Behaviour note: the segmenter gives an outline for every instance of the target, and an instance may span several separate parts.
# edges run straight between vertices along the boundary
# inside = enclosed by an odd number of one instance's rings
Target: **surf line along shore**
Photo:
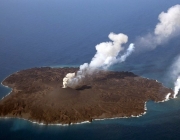
[[[17,72],[7,77],[2,83],[4,85],[12,88],[12,92],[7,96],[3,98],[0,102],[0,117],[4,117],[23,118],[27,120],[41,124],[72,124],[84,122],[91,122],[94,120],[106,119],[115,118],[123,118],[137,116],[141,115],[145,113],[146,109],[145,105],[148,100],[152,100],[156,102],[167,100],[167,96],[172,99],[174,93],[171,89],[164,87],[161,83],[145,78],[140,77],[130,72],[101,71],[97,71],[93,76],[88,76],[85,80],[84,84],[77,89],[67,88],[62,88],[62,80],[67,73],[73,72],[77,72],[78,68],[58,68],[43,67],[39,68],[33,68]]]

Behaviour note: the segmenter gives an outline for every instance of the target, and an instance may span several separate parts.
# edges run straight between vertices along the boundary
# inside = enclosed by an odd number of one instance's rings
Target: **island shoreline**
[[[28,119],[21,117],[23,118],[19,117],[8,117],[8,115],[3,117],[1,116],[0,118],[4,119],[9,118],[16,118],[26,120],[30,122],[35,123],[39,125],[60,125],[64,126],[65,124],[65,126],[75,124],[92,123],[89,121],[85,121],[74,123],[67,124],[61,123],[56,123],[58,124],[54,123],[50,124],[52,123],[45,124],[47,123],[43,123],[36,121],[32,121]],[[136,116],[132,115],[129,117],[124,116],[122,117],[112,117],[111,119],[111,117],[99,119],[100,118],[94,119],[92,119],[92,121],[101,120],[117,119],[128,118],[136,117],[140,117],[146,114],[147,113],[146,110],[147,110],[146,103],[148,102],[145,102],[144,105],[144,112],[137,115]],[[20,71],[18,71],[16,72],[12,74],[11,74],[4,79],[1,83],[1,85],[7,88],[11,89],[11,90],[8,94],[3,97],[2,97],[1,101],[2,100],[8,96],[11,95],[12,91],[13,93],[13,88],[10,87],[3,84],[4,81],[9,77],[14,74],[16,74]],[[156,102],[156,101],[154,102],[158,103],[167,101],[169,100],[164,99],[164,100]],[[150,78],[145,78],[148,79]],[[159,83],[157,80],[156,81]],[[41,66],[40,68],[42,68]],[[54,69],[53,67],[52,69]],[[164,88],[164,85],[163,86]]]

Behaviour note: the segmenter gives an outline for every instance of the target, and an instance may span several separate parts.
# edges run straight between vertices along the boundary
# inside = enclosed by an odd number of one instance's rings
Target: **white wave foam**
[[[3,81],[8,77],[12,75],[10,75],[6,77],[1,83],[1,85],[7,88],[11,89],[11,90],[7,95],[3,96],[0,100],[4,99],[6,97],[12,93],[12,88],[11,88],[7,86],[3,85]]]
[[[20,119],[31,122],[31,123],[41,125],[50,125],[48,126],[53,125],[62,126],[66,126],[78,124],[91,123],[89,121],[77,122],[78,123],[64,124],[60,123],[54,124],[46,124],[42,122],[38,122],[29,120],[24,118],[14,117],[0,117],[2,119]]]
[[[119,117],[109,118],[97,119],[93,119],[96,120],[105,120],[118,119],[127,118],[136,117],[140,117],[146,114],[146,109],[147,111],[146,103],[148,102],[145,102],[144,107],[145,112],[144,110],[144,112],[140,114],[135,116],[136,115],[132,115],[129,117],[125,116],[123,117]]]
[[[2,119],[12,119],[12,118],[16,119],[20,119],[31,122],[31,123],[41,125],[51,125],[64,126],[75,125],[79,124],[92,123],[89,121],[78,122],[76,123],[64,124],[58,123],[60,124],[46,124],[42,122],[38,122],[30,120],[24,118],[14,117],[0,117]],[[101,120],[99,121],[104,120],[116,119],[127,118],[136,117],[140,117],[146,114],[146,111],[136,116],[134,115],[132,115],[129,117],[126,116],[122,117],[106,118],[100,119],[92,119],[96,121]],[[147,110],[146,106],[146,102],[145,101],[144,110]]]

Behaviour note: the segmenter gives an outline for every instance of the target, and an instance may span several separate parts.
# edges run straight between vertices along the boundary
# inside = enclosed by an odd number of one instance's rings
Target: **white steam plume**
[[[134,44],[130,44],[129,49],[128,47],[127,51],[122,57],[118,58],[117,57],[120,51],[123,50],[122,44],[128,43],[127,42],[129,37],[121,33],[120,34],[110,33],[108,37],[112,41],[108,42],[104,42],[99,44],[95,46],[97,52],[96,53],[89,64],[87,63],[83,63],[85,64],[81,65],[79,70],[76,75],[73,73],[67,74],[65,78],[63,80],[63,87],[65,88],[67,87],[76,88],[80,85],[82,85],[83,81],[84,80],[86,75],[94,74],[93,73],[94,71],[99,68],[107,69],[107,68],[115,63],[121,62],[126,60],[125,59],[133,52],[134,48]]]
[[[177,81],[176,79],[174,90],[174,94],[173,96],[175,99],[179,91],[180,87],[180,76],[178,76]]]
[[[168,101],[171,94],[172,93],[168,93],[165,97],[165,100],[163,101]]]
[[[180,5],[176,5],[168,9],[167,13],[163,12],[159,15],[159,19],[160,21],[156,26],[155,31],[154,29],[154,33],[157,37],[156,40],[158,44],[160,44],[165,41],[164,40],[168,39],[173,36],[177,34],[179,34],[180,28]]]
[[[69,73],[66,75],[67,76],[63,78],[63,88],[67,87],[67,83],[68,79],[71,79],[75,77],[75,73]]]
[[[140,46],[140,49],[153,49],[157,47],[157,45],[160,45],[166,42],[170,39],[180,34],[180,5],[176,5],[169,8],[167,12],[163,12],[159,15],[158,20],[159,18],[159,22],[156,26],[154,30],[154,33],[150,33],[142,37],[139,37],[136,42],[136,45]]]
[[[93,58],[92,59],[89,65],[90,68],[97,68],[104,67],[108,67],[113,64],[116,60],[116,56],[117,57],[119,53],[123,48],[121,45],[125,43],[127,43],[128,39],[129,38],[125,35],[121,33],[120,34],[110,33],[108,37],[109,37],[110,40],[112,40],[112,42],[104,42],[99,44],[95,47],[97,51]]]
[[[131,43],[125,53],[118,59],[117,58],[117,62],[124,62],[129,55],[131,55],[132,51],[133,52],[135,48],[133,43]]]
[[[170,73],[171,76],[173,81],[175,81],[174,84],[174,95],[173,96],[175,99],[179,91],[180,87],[180,54],[175,60],[173,64],[170,69],[171,70]]]
[[[180,55],[176,57],[173,64],[172,65],[170,69],[171,70],[170,73],[173,81],[175,81],[180,74]]]
[[[71,87],[72,88],[76,88],[79,86],[77,85],[82,85],[84,79],[86,75],[86,74],[90,74],[94,71],[92,70],[90,70],[89,67],[88,63],[83,63],[85,64],[81,65],[79,70],[75,76],[75,73],[68,73],[63,79],[63,88]]]

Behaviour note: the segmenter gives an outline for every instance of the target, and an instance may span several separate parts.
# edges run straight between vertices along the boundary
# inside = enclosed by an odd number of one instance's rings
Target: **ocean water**
[[[95,53],[95,45],[108,40],[108,33],[113,32],[118,33],[122,32],[129,36],[129,43],[134,42],[137,37],[152,32],[158,21],[158,15],[163,11],[167,11],[168,8],[176,4],[180,4],[179,0],[173,0],[169,1],[161,0],[133,0],[92,0],[88,1],[80,0],[30,0],[0,0],[0,81],[14,72],[33,67],[50,66],[54,67],[73,66],[78,66],[86,62],[90,62]],[[101,140],[140,139],[179,139],[180,135],[180,97],[163,103],[155,103],[151,101],[147,101],[147,113],[143,116],[138,118],[118,119],[99,121],[95,121],[91,123],[67,126],[43,126],[19,119],[0,119],[0,140],[25,140],[47,140],[54,140],[58,139],[63,140],[69,140],[94,139]],[[131,71],[141,76],[158,80],[171,89],[173,85],[168,72],[171,65],[175,58],[180,53],[180,37],[176,37],[165,44],[158,47],[157,49],[137,54],[135,53],[128,58],[126,62],[112,66],[110,69],[120,71]],[[12,90],[1,85],[0,88],[0,99]]]

